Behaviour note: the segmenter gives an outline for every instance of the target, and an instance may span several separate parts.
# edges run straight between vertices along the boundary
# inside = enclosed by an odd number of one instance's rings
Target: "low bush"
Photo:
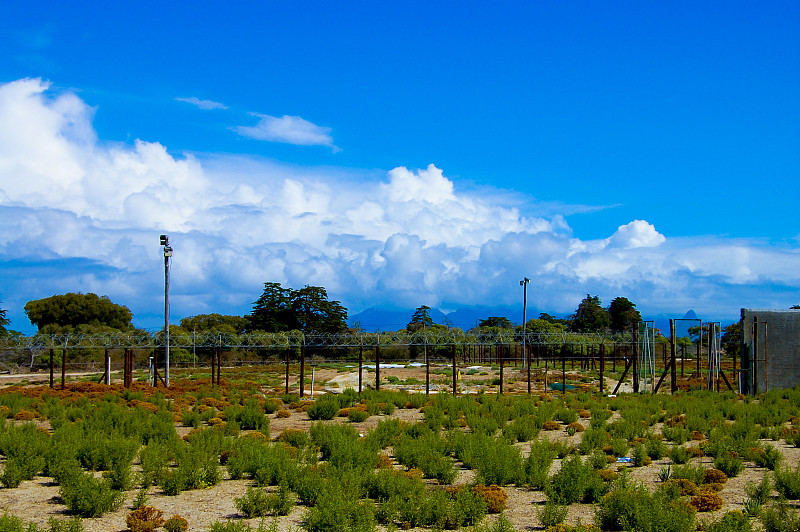
[[[536,513],[541,525],[547,528],[561,524],[566,518],[568,511],[568,506],[556,502],[548,499],[545,503],[536,509]]]
[[[690,504],[694,508],[699,512],[708,512],[720,509],[723,505],[723,501],[721,497],[712,491],[702,490],[692,497]]]
[[[407,433],[400,436],[394,446],[394,454],[399,463],[409,468],[417,468],[423,471],[426,477],[437,479],[440,483],[449,484],[455,480],[456,474],[453,461],[450,457],[450,449],[449,444],[442,436],[432,431],[427,431],[415,438]]]
[[[748,517],[740,511],[731,511],[724,514],[719,521],[713,521],[703,522],[701,525],[705,532],[752,532],[753,528]]]
[[[487,485],[492,484],[503,486],[520,481],[523,468],[522,456],[518,448],[501,438],[497,438],[483,433],[462,433],[454,430],[450,435],[455,456],[468,467],[475,470],[478,481]]]
[[[349,422],[358,423],[365,421],[369,418],[369,413],[365,410],[358,408],[354,408],[349,410],[348,417]]]
[[[303,528],[309,532],[372,532],[376,530],[375,508],[372,502],[354,497],[352,492],[346,489],[341,489],[337,486],[331,485],[321,493],[315,505],[307,511],[302,520]]]
[[[477,485],[472,489],[485,500],[488,513],[492,514],[501,512],[506,509],[507,494],[503,489],[496,485],[484,486],[486,485]]]
[[[676,445],[671,448],[668,454],[671,461],[675,464],[684,464],[688,462],[690,455],[688,449],[679,445]]]
[[[684,465],[678,465],[673,468],[672,473],[672,478],[677,479],[685,479],[690,481],[697,485],[702,484],[705,480],[705,468],[701,466],[693,466],[689,464]]]
[[[633,460],[633,465],[636,467],[641,467],[649,465],[652,461],[651,457],[647,453],[645,446],[641,444],[634,445],[632,456]]]
[[[185,532],[188,528],[188,521],[180,515],[174,515],[165,521],[163,528],[168,532]]]
[[[775,488],[781,495],[787,499],[794,500],[800,499],[800,463],[794,471],[787,467],[776,469],[775,474]]]
[[[163,516],[163,511],[150,506],[142,506],[129,513],[126,519],[126,525],[131,532],[151,532],[160,527],[165,523]]]
[[[765,532],[800,532],[800,514],[796,511],[784,500],[779,500],[768,507],[764,508],[760,515],[760,520],[763,526]]]
[[[560,470],[550,478],[545,488],[548,499],[561,504],[570,504],[580,502],[592,503],[597,501],[605,492],[607,488],[597,472],[588,462],[584,462],[580,456],[574,455],[563,460]]]
[[[726,474],[722,471],[717,469],[706,469],[704,473],[704,478],[703,482],[707,484],[715,484],[713,483],[723,484],[727,482],[728,478]]]
[[[242,497],[234,498],[234,506],[241,514],[248,518],[265,516],[269,512],[268,503],[268,496],[264,490],[259,488],[249,487]]]
[[[779,450],[773,445],[768,443],[754,453],[753,460],[759,467],[763,467],[769,470],[775,470],[781,462],[783,458],[783,456]]]
[[[657,489],[653,494],[641,486],[629,486],[620,488],[609,493],[602,498],[597,506],[595,513],[595,523],[605,530],[635,530],[639,532],[694,532],[695,528],[694,510],[688,505],[670,495],[669,490]]]
[[[97,479],[92,474],[82,473],[70,479],[64,479],[61,484],[60,493],[65,505],[70,512],[81,517],[91,518],[100,516],[119,507],[123,498],[122,492],[111,487],[111,483],[106,479]]]
[[[311,420],[330,420],[337,416],[340,409],[339,402],[335,395],[328,394],[317,398],[313,405],[306,410],[306,413]]]
[[[532,442],[530,449],[530,453],[525,459],[523,465],[523,471],[524,483],[534,489],[539,490],[543,489],[547,482],[550,468],[557,455],[557,451],[554,447],[547,439]]]
[[[287,483],[281,483],[277,492],[270,494],[266,493],[263,489],[249,487],[245,494],[241,497],[234,499],[234,505],[238,511],[247,517],[263,517],[267,515],[283,516],[288,514],[294,505],[290,495],[289,489]]]
[[[737,477],[744,469],[744,460],[740,457],[736,451],[726,449],[717,454],[714,459],[714,467],[719,470],[723,471],[728,477]]]

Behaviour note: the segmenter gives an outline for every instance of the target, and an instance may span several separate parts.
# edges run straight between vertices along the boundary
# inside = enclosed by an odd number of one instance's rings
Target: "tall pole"
[[[523,356],[523,364],[527,364],[526,336],[526,324],[527,320],[526,316],[527,310],[527,285],[531,280],[525,276],[520,282],[520,286],[523,286],[523,334],[522,338]]]
[[[169,366],[170,368],[169,351],[170,338],[169,331],[169,281],[170,259],[173,251],[169,244],[169,237],[166,235],[161,235],[160,240],[163,247],[164,257],[165,285],[165,300],[164,320],[165,342],[165,386],[169,387],[170,383]]]

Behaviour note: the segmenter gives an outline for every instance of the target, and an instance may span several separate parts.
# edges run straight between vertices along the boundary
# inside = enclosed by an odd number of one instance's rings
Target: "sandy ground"
[[[225,480],[208,489],[187,491],[177,496],[165,496],[156,485],[148,490],[148,504],[162,510],[166,518],[178,513],[189,521],[189,531],[207,531],[214,521],[229,519],[236,519],[256,527],[261,519],[245,519],[236,512],[233,498],[242,496],[252,482],[247,480]],[[69,517],[59,495],[59,488],[49,478],[41,477],[23,483],[16,489],[0,489],[0,508],[14,516],[43,525],[52,517],[63,518]],[[513,524],[516,530],[536,530],[542,528],[536,516],[536,508],[546,500],[542,492],[509,486],[505,488],[508,498],[506,516]],[[741,509],[746,496],[744,489],[747,482],[756,482],[763,477],[765,470],[749,464],[742,474],[729,480],[720,494],[726,504],[721,511],[702,515],[701,519],[716,517],[729,510]],[[126,493],[124,505],[119,509],[100,518],[83,520],[86,532],[126,531],[125,518],[130,511],[130,504],[138,492],[134,490]],[[290,417],[282,419],[270,414],[270,432],[273,439],[286,429],[308,429],[312,422],[305,413],[293,411]],[[671,463],[667,458],[638,469],[626,464],[621,466],[629,469],[632,477],[653,488],[658,481],[657,477],[661,467]],[[595,511],[591,505],[574,504],[569,507],[567,523],[592,523]],[[299,530],[305,507],[297,505],[289,515],[278,519],[278,529],[282,531]],[[424,368],[382,370],[382,376],[395,375],[402,379],[413,377],[424,381]],[[772,442],[784,455],[787,463],[794,466],[800,461],[800,449],[788,446],[783,442]],[[48,380],[50,374],[0,375],[0,382],[23,381]],[[575,445],[580,443],[581,433],[570,436],[563,430],[542,432],[542,437],[565,440]],[[322,391],[321,383],[343,373],[328,369],[315,372],[315,391]],[[418,410],[398,409],[391,415],[412,423],[423,418]],[[372,416],[362,423],[353,424],[360,433],[367,433],[385,416]],[[470,482],[474,477],[473,471],[461,469],[456,483]],[[711,458],[701,458],[692,461],[710,467]],[[518,444],[524,455],[529,451],[530,443]],[[562,461],[556,459],[550,473],[558,470]],[[374,378],[374,373],[364,372],[364,382]],[[335,418],[334,423],[349,423],[346,418]],[[186,427],[178,427],[179,435],[188,432]],[[517,383],[516,388],[521,391],[527,383]],[[614,386],[615,382],[607,380],[607,386]],[[387,383],[381,388],[391,388]],[[589,420],[581,420],[587,426]]]

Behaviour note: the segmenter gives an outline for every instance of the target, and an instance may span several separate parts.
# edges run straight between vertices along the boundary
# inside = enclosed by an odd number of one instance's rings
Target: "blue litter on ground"
[[[568,384],[556,383],[550,383],[549,385],[549,389],[557,391],[572,390],[576,389],[576,387],[572,385]]]

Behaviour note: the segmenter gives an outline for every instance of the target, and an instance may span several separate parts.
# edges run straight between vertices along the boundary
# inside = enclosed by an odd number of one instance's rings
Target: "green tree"
[[[260,330],[268,332],[277,332],[293,330],[300,330],[304,332],[335,333],[342,332],[346,329],[347,310],[338,301],[329,301],[324,287],[306,286],[299,290],[284,288],[278,283],[265,283],[263,293],[254,304],[250,315],[246,317],[248,331]]]
[[[264,289],[261,295],[254,303],[251,313],[247,316],[248,326],[248,331],[259,330],[269,332],[278,332],[290,330],[295,322],[292,309],[292,289],[283,288],[280,283],[269,282],[264,284]]]
[[[27,302],[24,308],[25,312],[32,324],[36,325],[39,332],[52,333],[73,331],[80,326],[88,326],[100,330],[107,328],[115,330],[126,330],[132,328],[131,322],[132,314],[127,307],[112,303],[107,296],[98,296],[93,293],[84,294],[78,293],[68,293],[61,295],[56,295],[46,298]]]
[[[182,318],[180,322],[180,327],[189,332],[193,331],[202,332],[212,331],[235,334],[239,334],[246,330],[248,323],[247,318],[242,316],[224,315],[214,313],[210,314],[204,314]]]
[[[599,297],[588,295],[581,301],[574,315],[570,316],[570,329],[574,332],[601,332],[606,330],[609,326],[610,322],[608,312],[602,307],[602,303]]]
[[[434,324],[430,314],[431,307],[424,305],[417,308],[412,316],[410,322],[406,325],[406,330],[413,332],[423,329],[428,329],[432,328]]]
[[[307,286],[291,293],[292,297],[292,303],[291,307],[294,317],[296,328],[305,332],[330,333],[340,333],[346,330],[347,310],[337,301],[329,301],[325,287]]]
[[[727,354],[732,357],[738,357],[741,349],[742,331],[741,322],[735,322],[724,328],[721,338],[721,345]]]
[[[539,317],[538,319],[554,324],[560,324],[566,326],[568,325],[568,321],[563,319],[557,318],[547,313],[540,313]]]
[[[505,317],[490,316],[486,319],[479,321],[479,327],[494,327],[506,329],[513,329],[513,324],[509,319]]]
[[[525,326],[526,333],[539,334],[558,333],[563,331],[567,328],[564,324],[539,318],[540,319],[532,319],[527,321]],[[516,332],[522,332],[522,326],[516,326]]]
[[[615,332],[622,332],[629,331],[641,321],[641,316],[638,310],[636,310],[636,305],[624,297],[616,297],[611,303],[608,309],[609,325],[611,330]]]
[[[6,309],[0,309],[0,336],[6,336],[8,333],[6,327],[10,322],[6,315],[7,312]]]

